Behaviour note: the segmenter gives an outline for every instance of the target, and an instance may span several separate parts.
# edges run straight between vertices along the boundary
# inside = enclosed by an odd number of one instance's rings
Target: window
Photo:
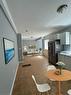
[[[48,44],[49,40],[44,40],[44,49],[48,49]]]

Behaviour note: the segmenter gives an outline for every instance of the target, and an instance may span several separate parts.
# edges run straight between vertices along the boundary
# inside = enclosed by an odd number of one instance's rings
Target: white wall
[[[42,50],[43,48],[42,38],[41,38],[37,40],[36,41],[36,48],[38,51],[41,47]]]
[[[71,31],[70,33],[70,52],[71,50]]]
[[[5,12],[4,14],[4,9],[3,11],[0,5],[0,95],[11,95],[12,88],[13,86],[14,79],[16,74],[16,70],[18,66],[18,59],[17,44],[17,39],[16,34],[12,26],[11,27],[11,23],[8,21],[8,17],[7,19]],[[11,61],[7,64],[5,64],[4,51],[3,42],[3,38],[6,38],[11,40],[14,41],[15,49],[15,55]]]
[[[17,33],[17,38],[18,50],[18,56],[19,62],[22,61],[22,41],[21,34],[19,33]]]
[[[52,33],[44,37],[44,40],[48,40],[47,39],[50,41],[57,40],[55,39],[60,39],[60,34],[58,33]]]

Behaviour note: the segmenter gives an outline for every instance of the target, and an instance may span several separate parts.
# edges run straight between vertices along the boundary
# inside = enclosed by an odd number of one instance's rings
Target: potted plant
[[[64,68],[65,64],[62,62],[60,61],[56,63],[59,69],[59,73],[62,74],[62,68]]]

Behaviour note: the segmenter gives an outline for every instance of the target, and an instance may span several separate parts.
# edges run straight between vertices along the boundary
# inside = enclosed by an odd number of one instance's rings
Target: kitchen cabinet
[[[56,35],[56,39],[60,39],[60,33],[59,33],[57,34]]]
[[[64,32],[60,34],[60,39],[61,45],[65,45],[63,44],[69,45],[70,43],[70,32]]]

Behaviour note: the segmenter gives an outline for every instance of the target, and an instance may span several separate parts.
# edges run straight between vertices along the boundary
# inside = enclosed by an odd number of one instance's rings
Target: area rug
[[[26,64],[22,65],[22,67],[27,67],[32,65],[30,64]]]

